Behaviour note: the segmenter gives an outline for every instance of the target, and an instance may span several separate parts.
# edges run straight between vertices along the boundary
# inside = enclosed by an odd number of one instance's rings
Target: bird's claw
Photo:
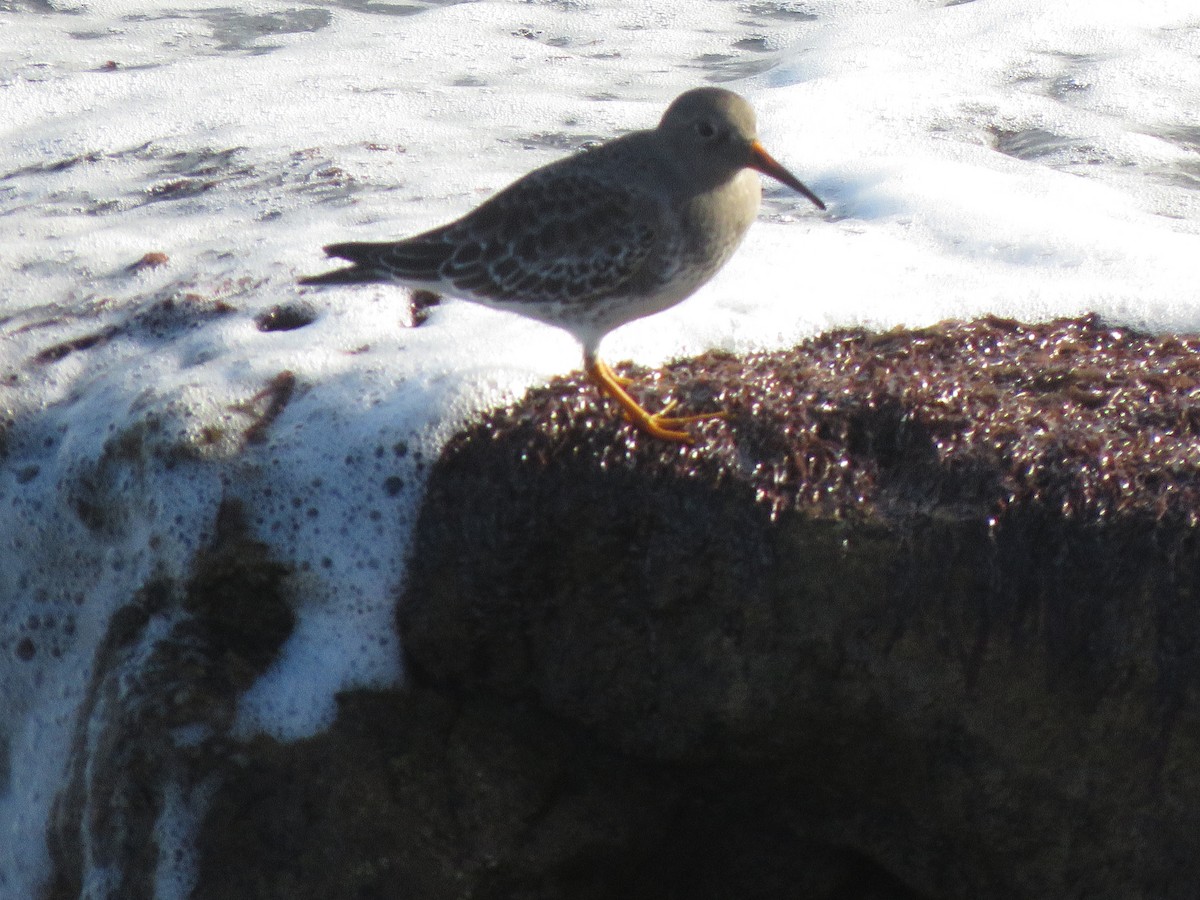
[[[626,409],[625,418],[642,431],[660,439],[688,444],[694,444],[696,439],[691,433],[680,430],[683,426],[711,420],[728,418],[727,412],[721,411],[684,416],[669,416],[668,413],[677,406],[677,401],[672,401],[658,414],[646,414],[643,418]]]

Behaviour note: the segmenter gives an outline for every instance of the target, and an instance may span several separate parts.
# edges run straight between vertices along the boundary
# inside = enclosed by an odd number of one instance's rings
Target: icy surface
[[[1193,0],[1128,3],[755,0],[679,4],[675,0],[439,3],[414,0],[276,3],[0,1],[0,731],[0,896],[32,896],[46,869],[45,828],[96,647],[111,614],[151,575],[184,576],[224,497],[244,500],[257,535],[297,571],[298,625],[280,662],[244,696],[238,730],[296,738],[328,724],[336,690],[401,678],[392,607],[425,466],[448,434],[481,410],[579,365],[578,347],[556,330],[461,303],[443,303],[421,328],[410,327],[404,295],[386,287],[304,291],[294,279],[325,268],[318,248],[329,241],[397,237],[457,216],[523,172],[590,142],[654,124],[666,103],[684,88],[715,81],[746,94],[758,108],[763,143],[830,204],[824,216],[777,185],[769,185],[763,214],[737,257],[713,283],[680,307],[612,334],[604,355],[651,364],[714,346],[739,350],[787,345],[834,324],[915,325],[988,312],[1031,318],[1096,310],[1114,320],[1155,329],[1196,330],[1200,316],[1200,13]],[[195,801],[173,790],[160,829],[164,847],[186,847]],[[162,851],[161,896],[185,895],[190,853]],[[105,871],[88,875],[101,895]],[[291,401],[270,416],[281,390]]]

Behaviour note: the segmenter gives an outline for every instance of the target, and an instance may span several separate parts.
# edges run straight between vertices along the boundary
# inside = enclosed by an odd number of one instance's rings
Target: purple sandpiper
[[[755,112],[743,97],[723,89],[708,87],[686,91],[669,106],[656,128],[630,133],[532,171],[457,221],[399,241],[338,243],[325,246],[326,255],[351,261],[354,265],[300,280],[302,284],[319,285],[389,282],[430,290],[523,315],[562,328],[581,341],[587,376],[603,391],[619,403],[627,419],[643,432],[664,440],[693,443],[684,425],[723,416],[722,412],[669,416],[674,403],[659,413],[648,413],[625,391],[628,383],[597,356],[600,342],[610,330],[678,304],[707,282],[731,256],[758,212],[761,196],[759,171],[796,190],[822,210],[824,203],[764,149],[757,139]]]

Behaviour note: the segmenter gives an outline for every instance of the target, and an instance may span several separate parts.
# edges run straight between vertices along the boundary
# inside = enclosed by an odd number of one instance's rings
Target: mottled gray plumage
[[[620,325],[674,306],[708,281],[731,256],[758,212],[762,189],[755,168],[797,189],[823,210],[823,203],[758,144],[753,110],[742,97],[720,88],[701,88],[684,93],[671,104],[655,129],[635,132],[534,170],[455,222],[400,241],[335,243],[324,248],[327,255],[352,261],[353,266],[300,280],[305,284],[392,282],[423,288],[521,314],[568,330],[582,343],[589,372],[599,363],[596,350],[603,336]]]

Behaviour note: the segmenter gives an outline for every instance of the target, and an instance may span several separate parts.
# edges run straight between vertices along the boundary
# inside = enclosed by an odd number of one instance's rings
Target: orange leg
[[[623,388],[631,386],[635,383],[634,379],[625,377],[618,374],[605,363],[602,360],[596,359],[596,364],[603,367],[605,374]]]
[[[627,419],[637,428],[643,432],[659,439],[688,444],[695,443],[693,435],[679,429],[683,425],[725,417],[725,411],[678,417],[667,416],[676,403],[672,401],[660,414],[649,413],[634,400],[623,388],[632,382],[618,375],[605,363],[596,356],[585,360],[586,373],[592,382],[620,405]]]

